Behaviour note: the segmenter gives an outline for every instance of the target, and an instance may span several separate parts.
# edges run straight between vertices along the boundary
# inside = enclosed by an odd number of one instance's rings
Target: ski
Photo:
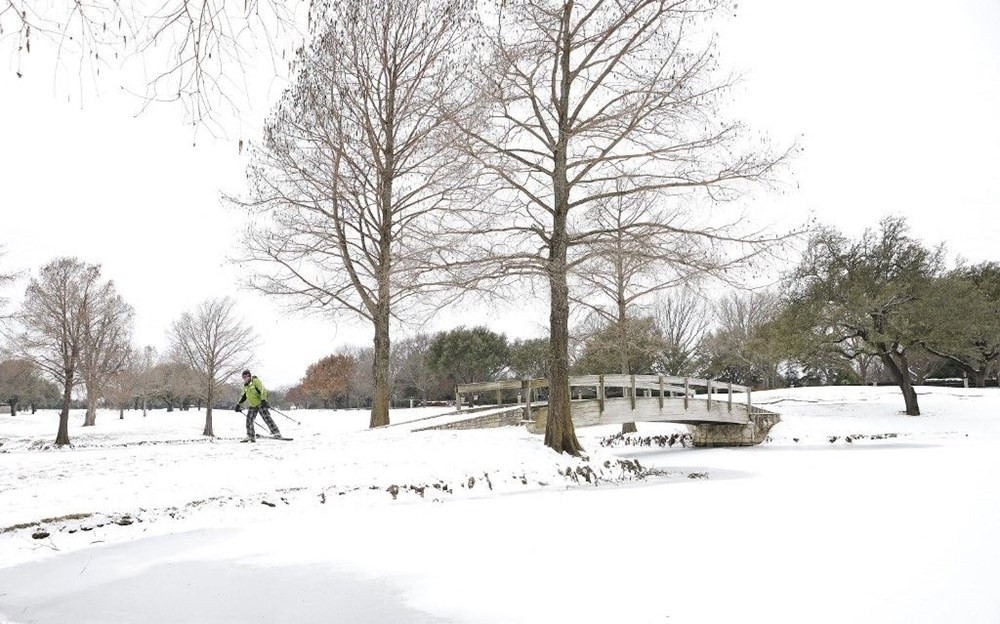
[[[291,441],[295,438],[285,437],[280,437],[276,438],[268,435],[260,435],[255,438],[255,442],[263,440],[289,441]],[[242,443],[246,443],[250,440],[243,439],[238,441]]]

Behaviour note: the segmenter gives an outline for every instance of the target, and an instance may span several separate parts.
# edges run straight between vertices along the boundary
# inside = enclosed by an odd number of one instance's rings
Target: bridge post
[[[636,407],[636,388],[635,375],[631,375],[630,379],[631,389],[631,409],[634,411]]]
[[[661,374],[659,377],[659,407],[661,411],[664,405],[664,401],[663,397],[664,391],[664,384],[663,377]]]
[[[529,379],[524,379],[522,382],[523,393],[525,398],[524,409],[524,420],[531,420],[531,414],[530,410],[531,400],[531,387]]]
[[[747,404],[747,409],[748,415],[752,413],[751,390],[751,386],[746,386]]]
[[[707,409],[710,411],[712,407],[712,383],[711,385],[712,380],[708,378],[707,383]]]
[[[684,409],[687,410],[689,406],[689,378],[685,376],[684,381]]]
[[[599,413],[603,414],[604,409],[605,397],[605,393],[604,374],[599,375],[598,395]]]
[[[728,385],[728,411],[732,413],[732,395],[733,391],[731,382],[729,382]]]

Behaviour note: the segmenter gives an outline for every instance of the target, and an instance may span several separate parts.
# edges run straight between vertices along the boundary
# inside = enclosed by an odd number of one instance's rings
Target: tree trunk
[[[551,359],[549,377],[549,395],[545,439],[545,444],[557,452],[578,456],[583,450],[577,439],[571,416],[568,357],[568,311],[568,290],[565,273],[559,276],[554,275],[550,277],[551,285],[550,339]]]
[[[627,335],[627,331],[624,301],[622,297],[619,298],[618,343],[621,375],[630,375],[630,369],[628,360]],[[637,428],[635,422],[627,422],[622,424],[621,433],[637,433]],[[625,390],[626,397],[631,392],[631,388]]]
[[[210,386],[208,393],[205,427],[202,435],[212,437],[214,437],[212,414],[212,408],[214,396],[212,388]]]
[[[72,371],[69,371],[66,376],[64,388],[62,407],[60,414],[59,426],[55,443],[57,446],[70,445],[70,440],[68,433],[68,425],[70,406],[72,398],[73,376]]]
[[[88,386],[87,397],[87,408],[83,426],[96,426],[96,408],[97,400],[96,393],[92,392]]]
[[[12,417],[17,415],[16,408],[17,402],[16,400],[7,401],[10,408],[10,414]]]
[[[867,384],[869,375],[870,359],[866,356],[856,358],[858,366],[858,374],[862,384]]]
[[[903,394],[906,411],[905,413],[910,416],[919,416],[920,413],[917,396],[910,378],[908,362],[905,354],[895,354],[883,348],[880,357],[886,367],[890,372]]]
[[[570,82],[570,16],[573,4],[568,3],[563,6],[563,27],[561,31],[563,50],[559,57],[559,74],[560,82],[557,106],[558,114],[558,139],[553,151],[553,179],[552,232],[548,241],[549,253],[547,276],[550,287],[550,352],[549,395],[545,439],[545,444],[557,452],[579,456],[583,450],[576,436],[571,414],[568,356],[569,340],[569,292],[567,280],[568,238],[567,228],[570,194],[567,163],[570,124],[569,120]]]
[[[971,372],[975,383],[975,388],[985,388],[986,377],[987,375],[987,371],[984,367],[984,369],[978,370],[973,369]]]
[[[545,444],[557,452],[578,456],[583,450],[576,436],[571,414],[568,356],[569,338],[569,292],[567,280],[567,256],[566,209],[555,210],[548,271],[550,287],[550,352],[549,395],[545,439]],[[556,205],[568,206],[568,197],[564,186],[561,194],[557,184],[556,195]]]
[[[374,381],[373,392],[373,399],[370,420],[370,428],[389,425],[389,382],[390,348],[388,295],[388,288],[386,288],[385,299],[381,299],[377,309],[375,324],[373,376]]]
[[[627,356],[625,353],[624,338],[621,344],[622,359],[621,364],[621,373],[624,375],[629,375],[630,373]],[[635,422],[627,422],[622,424],[621,432],[624,434],[627,433],[637,433],[637,428]],[[630,387],[623,390],[626,398],[630,398],[632,390]]]

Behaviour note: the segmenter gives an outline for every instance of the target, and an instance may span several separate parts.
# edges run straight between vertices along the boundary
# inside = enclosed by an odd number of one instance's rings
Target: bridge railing
[[[571,376],[569,380],[571,395],[579,399],[596,399],[599,403],[601,412],[610,388],[621,389],[621,396],[631,399],[633,408],[641,390],[648,397],[658,397],[662,409],[664,399],[679,397],[684,399],[684,410],[688,409],[690,400],[703,395],[711,409],[713,401],[725,400],[731,412],[735,394],[746,394],[745,403],[748,414],[753,411],[750,387],[711,379],[662,375],[633,375],[610,374]],[[530,419],[531,404],[538,399],[538,391],[549,387],[548,379],[520,379],[477,383],[461,384],[456,387],[456,407],[461,410],[466,397],[473,396],[481,403],[492,403],[495,396],[495,405],[523,405],[526,420]],[[725,398],[719,399],[715,398],[721,394]],[[514,401],[504,401],[513,397]]]

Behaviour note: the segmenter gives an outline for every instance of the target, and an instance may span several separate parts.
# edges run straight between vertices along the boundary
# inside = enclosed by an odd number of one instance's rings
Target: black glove
[[[241,412],[241,406],[240,404],[236,404],[234,410],[238,412]]]
[[[269,408],[269,405],[267,401],[266,400],[262,400],[260,404],[261,406],[262,407],[266,409]]]

